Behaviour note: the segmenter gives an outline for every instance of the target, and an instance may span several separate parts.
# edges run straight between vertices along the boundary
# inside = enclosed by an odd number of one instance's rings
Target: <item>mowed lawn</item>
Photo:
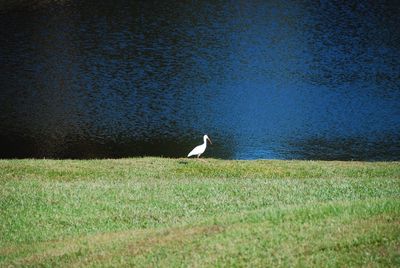
[[[202,267],[280,267],[334,267],[365,266],[400,267],[400,162],[252,161],[234,161],[207,159],[132,158],[128,159],[80,160],[0,160],[0,267],[17,266],[69,266]]]

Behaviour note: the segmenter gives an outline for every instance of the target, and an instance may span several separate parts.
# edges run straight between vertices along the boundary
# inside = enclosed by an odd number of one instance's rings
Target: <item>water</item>
[[[207,149],[205,156],[230,159],[330,159],[353,160],[400,160],[400,6],[388,1],[364,1],[345,4],[328,1],[189,1],[178,3],[171,1],[100,1],[36,0],[32,1],[3,1],[0,7],[0,157],[95,158],[152,155],[183,157],[196,145],[202,143],[202,134],[208,134],[215,144]]]

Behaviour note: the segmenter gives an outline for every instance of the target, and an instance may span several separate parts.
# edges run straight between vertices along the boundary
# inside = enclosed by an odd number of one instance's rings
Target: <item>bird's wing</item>
[[[189,153],[187,157],[188,157],[199,154],[201,151],[201,145],[197,146]]]

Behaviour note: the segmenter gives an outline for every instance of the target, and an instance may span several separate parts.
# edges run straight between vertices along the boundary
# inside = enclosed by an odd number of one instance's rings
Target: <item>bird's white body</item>
[[[207,140],[209,140],[212,145],[212,143],[207,135],[204,135],[203,138],[204,143],[200,145],[195,147],[188,155],[187,157],[194,156],[192,155],[197,155],[197,157],[201,157],[199,156],[204,153],[206,149],[207,145]]]

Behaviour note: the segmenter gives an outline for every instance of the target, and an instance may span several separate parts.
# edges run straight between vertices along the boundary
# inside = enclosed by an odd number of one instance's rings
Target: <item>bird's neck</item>
[[[204,143],[202,144],[206,146],[207,144],[207,140],[208,139],[204,138]]]

